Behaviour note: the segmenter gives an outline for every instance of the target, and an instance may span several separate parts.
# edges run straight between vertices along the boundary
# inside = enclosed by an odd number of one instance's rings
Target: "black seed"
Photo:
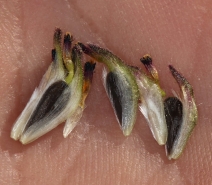
[[[65,89],[69,87],[68,86],[65,81],[58,81],[51,85],[46,91],[42,97],[36,108],[26,126],[25,130],[36,122],[37,122],[48,116],[48,119],[51,119],[57,116],[66,105],[68,101],[70,94],[70,93],[65,94],[62,96],[61,96]],[[51,113],[54,112],[54,114]]]
[[[183,106],[181,102],[178,98],[174,97],[169,97],[164,101],[165,113],[166,120],[168,131],[168,136],[166,146],[168,154],[169,153],[170,153],[173,146],[174,142],[177,138],[179,134],[179,130],[182,123],[183,111],[182,113]]]
[[[122,94],[119,88],[119,80],[116,74],[115,74],[111,72],[109,72],[106,79],[106,85],[107,91],[112,101],[111,101],[115,110],[116,114],[120,124],[121,124],[122,127]]]

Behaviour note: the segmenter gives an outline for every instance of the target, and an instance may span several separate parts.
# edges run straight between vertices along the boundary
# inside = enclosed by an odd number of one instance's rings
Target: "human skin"
[[[211,184],[212,159],[211,155],[212,149],[211,99],[212,45],[211,1],[186,0],[188,1],[151,0],[147,1],[99,0],[40,1],[2,0],[0,11],[0,72],[1,76],[0,97],[0,184],[23,185],[33,184],[46,185],[71,184],[108,185],[155,184],[168,185]],[[52,38],[55,27],[60,27],[64,32],[69,31],[74,35],[75,41],[92,42],[110,50],[128,64],[142,66],[139,60],[146,53],[151,54],[154,63],[158,70],[162,88],[166,90],[168,96],[172,96],[172,90],[180,94],[179,87],[169,71],[168,65],[171,64],[184,75],[193,86],[199,113],[198,121],[193,133],[189,140],[182,156],[176,160],[168,160],[163,146],[159,146],[153,138],[149,128],[143,116],[138,112],[136,124],[130,136],[124,137],[120,129],[102,84],[102,64],[97,63],[91,90],[86,102],[87,106],[79,123],[68,138],[64,139],[62,133],[64,124],[62,124],[44,136],[30,144],[24,145],[10,138],[10,132],[13,124],[25,106],[34,90],[38,85],[43,75],[51,62],[51,50],[53,46]]]

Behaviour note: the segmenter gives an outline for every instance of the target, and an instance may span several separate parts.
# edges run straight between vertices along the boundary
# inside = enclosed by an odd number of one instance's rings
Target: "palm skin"
[[[1,32],[0,39],[1,54],[0,59],[1,63],[0,112],[1,116],[0,129],[0,184],[116,184],[181,184],[211,184],[212,178],[210,173],[212,169],[211,150],[212,137],[211,132],[212,127],[211,120],[211,72],[212,66],[211,61],[212,39],[211,12],[212,4],[208,1],[185,1],[172,2],[167,0],[159,1],[102,1],[45,1],[17,1],[13,0],[8,2],[2,0],[0,17],[1,23],[0,28]],[[67,139],[62,136],[63,124],[31,144],[24,146],[10,138],[10,129],[28,101],[33,91],[41,79],[51,61],[52,38],[55,27],[59,27],[64,31],[70,31],[74,36],[76,41],[95,43],[110,50],[121,58],[128,64],[141,66],[139,59],[148,52],[153,57],[153,61],[159,72],[161,85],[166,91],[168,96],[172,95],[172,89],[179,93],[179,88],[168,70],[168,65],[171,64],[182,73],[193,86],[199,113],[198,123],[192,135],[182,156],[177,161],[169,161],[165,154],[164,147],[159,146],[153,138],[144,118],[139,112],[136,124],[132,133],[129,137],[124,137],[120,129],[102,84],[102,64],[97,64],[91,91],[86,101],[87,107],[80,122]]]

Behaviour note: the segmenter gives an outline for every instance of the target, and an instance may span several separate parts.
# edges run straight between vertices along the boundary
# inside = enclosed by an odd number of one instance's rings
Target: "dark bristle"
[[[94,71],[96,63],[90,62],[86,62],[84,66],[84,77],[85,79],[89,79],[90,81],[91,82],[92,82],[93,76]]]
[[[110,57],[115,58],[119,58],[116,56],[110,51],[97,45],[96,45],[89,43],[88,44],[89,53],[91,56],[96,54],[100,56],[100,58],[106,58]]]
[[[87,47],[82,43],[78,42],[78,44],[81,48],[84,53],[87,54],[91,53],[90,49]]]
[[[56,54],[56,50],[54,49],[52,49],[52,61],[55,61]]]
[[[69,42],[73,41],[73,37],[68,33],[64,35],[64,42]]]
[[[60,28],[56,28],[55,31],[54,36],[54,40],[58,42],[61,42],[62,34],[62,32]]]
[[[64,56],[66,57],[70,57],[71,48],[72,44],[73,38],[69,33],[66,33],[64,36],[64,41],[63,48]]]
[[[152,64],[152,58],[148,55],[147,55],[143,57],[139,60],[146,66],[147,64],[147,66]]]
[[[168,65],[169,69],[172,70],[173,68],[173,66],[172,65]]]
[[[73,37],[68,33],[69,34],[65,34],[64,37],[64,44],[66,44],[70,45],[73,40]]]
[[[171,65],[169,65],[169,68],[172,74],[172,75],[176,80],[180,86],[187,84],[188,84],[187,80]]]
[[[82,53],[82,51],[81,47],[77,44],[76,43],[72,49],[73,50],[78,53]]]
[[[96,63],[88,62],[86,62],[84,66],[84,71],[87,71],[85,72],[90,71],[92,71],[90,72],[94,71]]]
[[[172,74],[176,79],[181,78],[181,76],[179,72],[171,65],[169,65],[169,68]]]
[[[172,74],[176,73],[177,72],[175,68],[171,65],[168,66]]]
[[[55,33],[61,34],[62,32],[63,31],[59,28],[55,28]]]

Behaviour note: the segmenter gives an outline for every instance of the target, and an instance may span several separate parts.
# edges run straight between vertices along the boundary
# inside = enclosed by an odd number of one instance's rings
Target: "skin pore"
[[[91,184],[98,185],[159,184],[167,185],[175,184],[179,185],[186,184],[211,184],[212,160],[211,156],[212,148],[211,99],[212,47],[212,32],[211,15],[212,3],[208,0],[168,1],[170,0],[152,1],[136,0],[132,1],[112,0],[105,1],[101,0],[76,1],[70,0],[58,1],[54,0],[20,1],[13,0],[1,2],[0,18],[1,22],[0,29],[0,65],[1,82],[0,91],[0,113],[1,117],[0,126],[0,184],[56,184]],[[158,69],[161,87],[167,92],[167,96],[172,96],[172,89],[180,95],[180,89],[169,71],[168,66],[170,64],[183,74],[193,87],[199,114],[198,122],[182,156],[178,160],[169,161],[166,156],[164,147],[158,145],[153,138],[144,118],[138,110],[137,121],[130,137],[124,137],[119,127],[102,83],[102,64],[97,63],[90,93],[86,101],[87,106],[79,123],[68,138],[64,139],[62,133],[64,125],[63,124],[31,144],[24,146],[20,143],[10,138],[10,132],[13,124],[25,106],[34,90],[38,85],[43,75],[51,62],[51,50],[53,46],[53,34],[55,27],[60,27],[64,33],[68,31],[73,34],[75,41],[86,42],[97,44],[110,50],[128,64],[144,68],[140,62],[140,58],[147,53],[152,56],[154,65]]]

